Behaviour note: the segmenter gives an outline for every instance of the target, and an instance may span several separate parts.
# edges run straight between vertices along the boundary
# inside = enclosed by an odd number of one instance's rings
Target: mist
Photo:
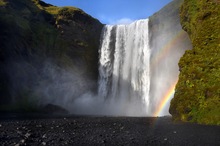
[[[51,104],[58,105],[68,110],[70,114],[87,115],[98,115],[121,116],[132,116],[136,115],[138,116],[142,116],[145,114],[140,112],[144,110],[140,110],[141,104],[138,100],[134,99],[128,100],[125,98],[116,99],[110,98],[107,100],[101,96],[98,95],[94,87],[95,85],[97,88],[97,82],[93,81],[69,68],[70,69],[64,69],[57,66],[51,63],[47,63],[43,68],[42,73],[46,76],[47,80],[41,81],[38,86],[34,88],[34,95],[36,95],[37,99],[34,100],[40,105],[44,105]]]
[[[44,65],[34,65],[27,62],[23,60],[24,61],[11,62],[7,64],[8,68],[7,70],[9,78],[10,93],[12,98],[11,101],[12,104],[16,104],[20,102],[24,102],[25,106],[31,106],[42,107],[48,104],[52,104],[60,106],[68,110],[69,112],[74,113],[73,108],[75,100],[77,100],[82,96],[93,94],[96,92],[96,88],[97,84],[94,80],[88,78],[84,73],[85,72],[83,67],[77,70],[74,68],[66,67],[62,67],[50,60],[44,61]]]
[[[150,97],[155,105],[151,107],[153,111],[157,111],[166,96],[168,96],[170,88],[178,81],[179,69],[178,63],[180,59],[183,55],[186,50],[192,48],[190,40],[187,33],[183,30],[181,24],[180,26],[179,10],[177,9],[170,11],[166,8],[176,7],[177,3],[181,2],[172,2],[157,13],[150,17],[149,27],[150,29],[150,38],[151,56],[150,63],[151,77]],[[170,115],[169,114],[168,110],[170,105],[170,101],[173,97],[173,95],[169,95],[169,100],[166,105],[163,105],[163,109],[159,109],[161,110],[158,116]]]
[[[140,103],[134,100],[132,102],[127,100],[126,98],[122,98],[118,100],[113,99],[107,100],[97,94],[97,81],[88,78],[84,73],[83,67],[79,70],[75,70],[74,68],[66,68],[59,66],[53,62],[47,59],[44,64],[37,67],[32,65],[25,61],[11,62],[8,69],[10,81],[10,93],[13,98],[11,102],[15,104],[25,100],[25,102],[19,106],[26,106],[26,104],[30,104],[27,106],[33,106],[38,108],[42,108],[48,104],[57,105],[67,110],[68,110],[69,114],[86,115],[100,115],[119,116],[144,115],[137,110],[135,114],[134,111],[140,107]]]
[[[43,68],[41,74],[45,75],[45,80],[40,81],[38,85],[33,89],[36,99],[33,99],[40,105],[54,104],[62,107],[69,111],[70,114],[87,115],[98,115],[121,116],[142,116],[146,115],[143,109],[145,105],[135,98],[127,100],[125,92],[124,94],[124,98],[117,99],[113,98],[106,99],[102,96],[98,95],[95,87],[97,87],[97,82],[93,81],[71,69],[64,69],[57,66],[51,63],[46,63]]]

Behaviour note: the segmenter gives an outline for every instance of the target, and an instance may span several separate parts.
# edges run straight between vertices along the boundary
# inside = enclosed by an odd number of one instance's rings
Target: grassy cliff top
[[[50,14],[54,15],[56,17],[62,16],[62,18],[70,19],[74,17],[74,15],[78,14],[83,15],[87,17],[89,17],[93,19],[95,18],[93,18],[82,10],[78,8],[74,7],[67,6],[63,7],[59,7],[49,4],[46,3],[40,0],[32,0],[38,8],[47,12]]]
[[[0,0],[0,7],[4,7],[11,4],[16,7],[21,7],[22,5],[28,7],[32,9],[32,11],[37,11],[41,10],[46,11],[46,12],[55,16],[56,16],[62,13],[64,14],[64,10],[67,15],[68,12],[68,15],[73,14],[77,12],[77,13],[81,13],[81,14],[89,16],[89,15],[84,12],[83,10],[79,9],[80,8],[65,6],[67,7],[58,7],[44,2],[40,0],[19,0],[15,1],[11,0]],[[33,2],[36,5],[34,6],[33,7]]]
[[[54,6],[50,4],[48,4],[42,1],[38,0],[32,0],[39,9],[44,10],[53,15],[58,15],[61,10],[63,9],[67,10],[68,13],[73,13],[77,11],[79,11],[83,14],[87,14],[85,13],[80,9],[75,7],[60,7]]]

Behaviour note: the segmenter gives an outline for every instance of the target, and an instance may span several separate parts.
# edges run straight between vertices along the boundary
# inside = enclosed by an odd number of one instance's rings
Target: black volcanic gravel
[[[183,122],[174,123],[171,121],[171,117],[151,118],[143,117],[144,118],[128,117],[103,117],[81,116],[69,116],[65,117],[61,116],[57,117],[36,117],[33,116],[29,117],[13,117],[8,118],[4,117],[0,117],[0,146],[22,146],[29,145],[27,146],[42,145],[60,146],[67,145],[73,146],[84,145],[123,145],[133,145],[137,146],[144,145],[156,145],[195,146],[210,146],[220,146],[220,126],[208,126],[189,123],[181,123]]]

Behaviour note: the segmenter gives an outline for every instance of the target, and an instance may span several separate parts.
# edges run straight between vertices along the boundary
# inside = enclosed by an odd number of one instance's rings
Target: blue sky
[[[52,4],[56,6],[72,6],[77,7],[83,10],[90,15],[97,19],[104,24],[122,24],[129,23],[135,20],[142,19],[144,19],[150,16],[159,10],[164,6],[173,0],[43,0],[44,2]]]

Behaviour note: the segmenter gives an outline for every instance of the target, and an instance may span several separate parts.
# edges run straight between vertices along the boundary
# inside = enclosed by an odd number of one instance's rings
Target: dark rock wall
[[[94,85],[97,81],[98,75],[98,52],[101,32],[103,25],[97,20],[77,8],[70,7],[60,8],[50,5],[38,0],[0,0],[0,85],[0,110],[10,110],[24,108],[21,110],[31,110],[36,101],[43,100],[44,96],[59,96],[61,99],[69,86],[74,86],[75,96],[79,95],[86,90],[95,90]],[[58,86],[53,85],[61,85],[64,91],[57,91]],[[50,93],[38,90],[41,88],[48,89]],[[69,81],[69,85],[65,85],[64,81]],[[81,81],[83,77],[84,82],[82,85]],[[80,92],[76,92],[79,87]],[[13,102],[13,106],[7,106],[12,104]],[[54,97],[51,97],[51,102]]]

